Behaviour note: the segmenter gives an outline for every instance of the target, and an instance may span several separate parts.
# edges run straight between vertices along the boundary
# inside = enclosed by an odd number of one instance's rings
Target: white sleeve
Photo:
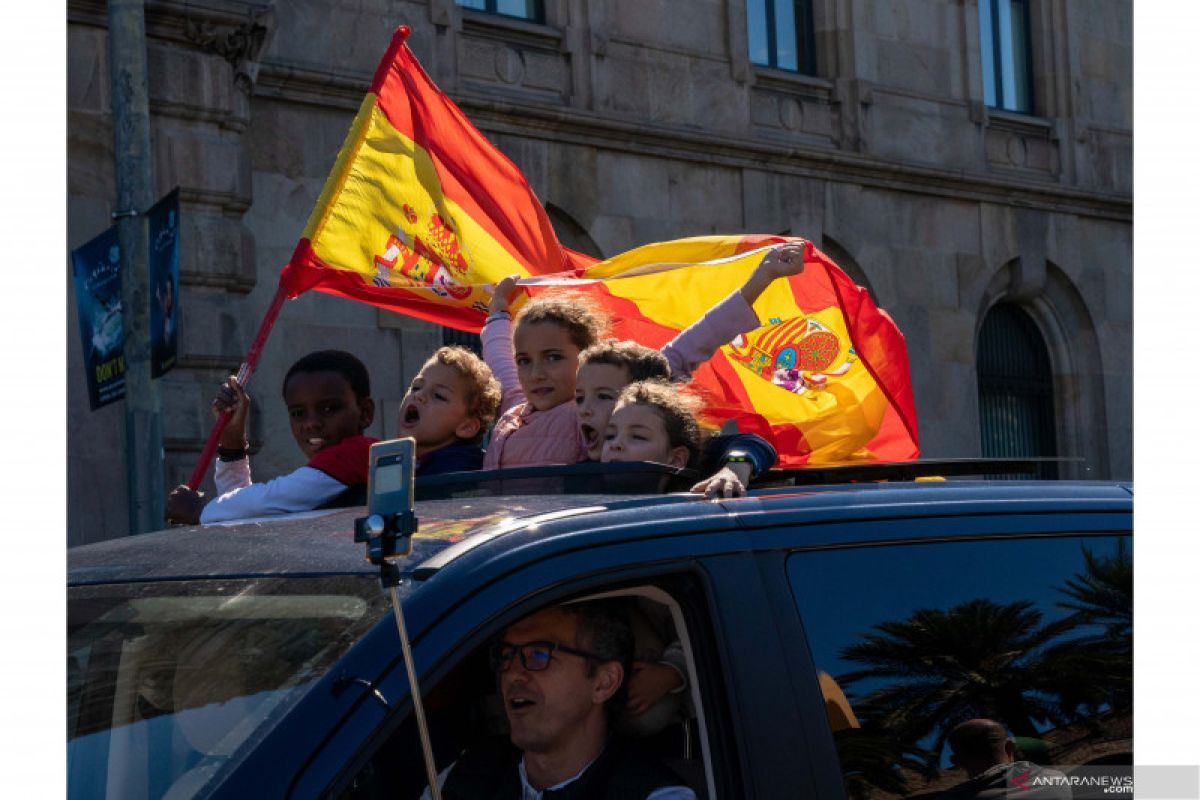
[[[312,510],[333,499],[346,490],[347,486],[319,470],[309,467],[302,467],[293,472],[265,483],[253,483],[221,495],[204,506],[200,516],[201,524],[237,519]]]
[[[456,763],[454,762],[439,773],[437,777],[437,782],[439,789],[443,788],[449,773],[452,770]],[[432,800],[432,794],[430,788],[427,786],[418,800]]]
[[[663,787],[653,791],[646,797],[646,800],[697,800],[697,796],[693,790],[685,785]]]
[[[248,455],[238,460],[226,462],[217,457],[215,461],[214,479],[218,496],[223,495],[240,488],[250,486],[252,482]]]

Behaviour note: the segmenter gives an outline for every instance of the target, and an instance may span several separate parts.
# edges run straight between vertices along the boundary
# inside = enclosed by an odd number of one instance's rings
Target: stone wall
[[[814,1],[818,77],[757,68],[748,62],[744,4],[736,0],[548,0],[545,26],[460,10],[452,1],[208,0],[204,5],[162,0],[146,4],[156,184],[160,195],[180,185],[183,223],[180,366],[162,380],[167,483],[187,478],[209,424],[208,400],[222,375],[239,363],[330,168],[379,58],[397,24],[412,25],[411,45],[433,78],[527,175],[570,245],[607,256],[649,241],[706,233],[783,232],[806,236],[827,251],[893,315],[908,339],[924,456],[961,457],[979,453],[974,340],[986,310],[1001,299],[1021,303],[1044,333],[1053,364],[1061,454],[1087,457],[1093,477],[1132,477],[1132,122],[1131,3],[1052,1],[1033,5],[1035,116],[997,112],[982,105],[977,4],[972,0]],[[267,479],[300,465],[278,394],[282,375],[295,358],[323,346],[351,349],[367,361],[380,407],[372,434],[391,435],[401,390],[442,335],[430,325],[315,293],[287,303],[251,387],[255,478]],[[76,247],[106,228],[114,192],[104,8],[97,0],[71,0],[68,4],[68,247]],[[69,542],[79,544],[125,533],[122,405],[88,411],[76,330],[69,340]]]

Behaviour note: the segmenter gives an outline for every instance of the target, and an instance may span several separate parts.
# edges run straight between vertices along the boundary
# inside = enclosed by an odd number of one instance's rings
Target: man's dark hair
[[[634,637],[630,621],[628,604],[619,599],[605,599],[563,604],[558,609],[577,618],[576,647],[594,654],[604,661],[618,661],[623,666],[623,679],[617,691],[606,701],[605,711],[610,731],[619,719],[626,705],[634,651]],[[597,664],[589,658],[587,669],[589,676],[594,674]]]
[[[369,374],[364,364],[357,358],[348,352],[339,350],[324,350],[311,353],[301,358],[290,367],[283,381],[282,390],[285,395],[289,380],[297,373],[334,372],[342,375],[360,400],[370,396],[370,385]]]

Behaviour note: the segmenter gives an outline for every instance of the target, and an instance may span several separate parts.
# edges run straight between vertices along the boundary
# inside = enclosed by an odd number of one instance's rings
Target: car
[[[686,655],[687,689],[682,704],[638,741],[668,763],[703,798],[885,797],[932,796],[967,777],[949,762],[945,742],[952,725],[976,716],[999,720],[1012,734],[1022,759],[1052,765],[1132,763],[1132,485],[1119,482],[922,479],[774,486],[729,501],[647,491],[656,480],[636,480],[635,494],[612,493],[595,478],[536,492],[538,470],[502,480],[503,492],[445,480],[415,504],[420,524],[396,588],[411,644],[438,770],[450,764],[470,741],[505,725],[484,651],[505,626],[544,606],[590,597],[621,597],[663,613]],[[68,603],[68,784],[71,798],[417,798],[427,782],[396,622],[379,574],[353,533],[361,507],[166,531],[70,549]]]

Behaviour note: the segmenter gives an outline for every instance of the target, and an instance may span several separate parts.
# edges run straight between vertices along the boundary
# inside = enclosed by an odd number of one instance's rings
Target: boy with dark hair
[[[293,437],[310,461],[295,471],[265,483],[252,483],[247,452],[248,395],[233,375],[222,386],[213,402],[214,415],[229,411],[232,415],[221,436],[215,468],[216,498],[209,498],[183,484],[172,490],[167,501],[167,522],[195,524],[294,512],[363,502],[368,473],[370,445],[379,440],[361,435],[373,421],[375,406],[370,394],[369,374],[362,362],[346,351],[326,350],[305,355],[288,370],[281,390],[288,409]]]

